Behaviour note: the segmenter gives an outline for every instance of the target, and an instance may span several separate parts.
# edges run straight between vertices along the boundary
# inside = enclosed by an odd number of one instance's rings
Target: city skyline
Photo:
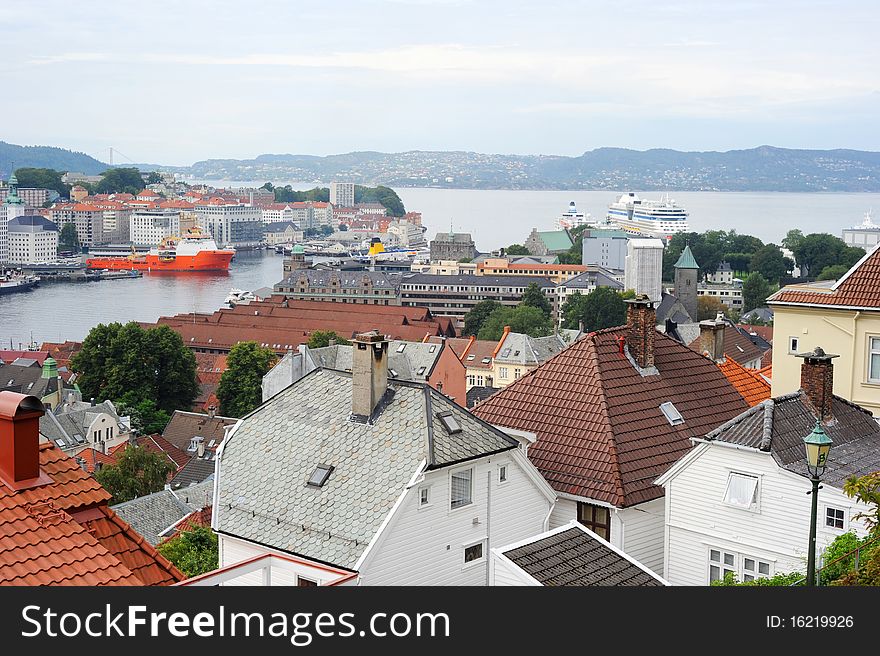
[[[232,0],[201,7],[159,1],[135,14],[129,3],[70,6],[51,0],[8,8],[0,19],[2,61],[8,88],[17,89],[17,101],[7,105],[2,139],[13,143],[54,145],[83,151],[106,161],[111,145],[124,161],[185,165],[207,158],[245,158],[271,152],[323,155],[356,151],[461,150],[489,153],[577,155],[602,145],[637,149],[730,150],[767,144],[792,148],[848,148],[880,151],[880,139],[872,129],[880,88],[875,67],[880,49],[874,38],[879,18],[868,3],[778,3],[773,6],[744,2],[707,7],[699,3],[584,3],[558,2],[541,5],[453,0],[377,0],[369,2],[296,3],[265,2],[254,8]]]

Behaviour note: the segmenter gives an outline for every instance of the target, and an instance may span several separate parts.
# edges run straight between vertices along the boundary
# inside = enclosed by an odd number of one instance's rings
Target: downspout
[[[862,311],[858,309],[853,317],[852,336],[851,362],[854,370],[851,374],[850,379],[850,383],[851,387],[846,398],[853,399],[855,395],[855,389],[854,376],[856,375],[855,368],[857,344],[857,338],[856,325]]]
[[[487,473],[487,502],[486,525],[486,585],[487,587],[491,585],[490,578],[490,561],[491,561],[489,552],[491,543],[490,532],[491,498],[491,487],[493,471],[490,463],[490,467]]]

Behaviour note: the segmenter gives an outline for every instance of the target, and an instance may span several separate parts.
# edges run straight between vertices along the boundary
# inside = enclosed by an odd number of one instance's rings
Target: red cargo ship
[[[167,237],[159,245],[143,255],[133,253],[127,256],[88,258],[86,264],[88,269],[167,271],[226,271],[235,253],[235,249],[219,249],[214,239],[199,228],[191,228],[181,237]]]

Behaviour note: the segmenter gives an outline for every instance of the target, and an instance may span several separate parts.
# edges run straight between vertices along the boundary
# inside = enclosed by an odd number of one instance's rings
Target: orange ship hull
[[[167,257],[153,254],[119,257],[102,257],[90,258],[85,262],[88,269],[167,271],[227,271],[235,251],[203,251],[193,255],[182,255]]]

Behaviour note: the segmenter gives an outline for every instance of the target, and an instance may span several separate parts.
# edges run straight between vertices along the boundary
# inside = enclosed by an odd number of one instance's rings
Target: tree
[[[818,280],[837,280],[843,276],[848,271],[850,267],[841,264],[824,267],[818,277]]]
[[[102,178],[95,186],[96,193],[127,193],[136,194],[144,189],[144,183],[139,170],[136,168],[113,168],[102,173]]]
[[[520,305],[514,308],[507,306],[502,306],[493,311],[483,324],[477,336],[481,340],[497,341],[501,339],[505,326],[509,326],[511,332],[527,334],[534,337],[549,336],[553,331],[553,325],[551,319],[540,310],[532,306]]]
[[[402,201],[398,195],[393,189],[381,185],[374,188],[355,185],[355,202],[378,202],[386,208],[391,216],[400,217],[404,216],[406,211]]]
[[[329,346],[331,340],[335,340],[335,343],[341,345],[349,345],[351,342],[337,335],[336,331],[330,331],[316,330],[311,334],[307,343],[308,348],[312,349],[321,348]]]
[[[177,567],[189,578],[217,569],[219,560],[217,535],[207,526],[197,526],[159,544],[156,549]]]
[[[512,244],[504,250],[505,255],[513,256],[517,256],[528,255],[530,254],[527,248],[520,244]]]
[[[158,409],[170,413],[177,409],[190,408],[198,393],[195,356],[184,345],[180,336],[169,327],[164,325],[145,330],[133,321],[124,325],[120,323],[100,324],[89,332],[80,351],[72,360],[72,369],[78,373],[77,383],[85,398],[90,397],[117,400],[126,399],[127,407],[135,407],[145,400],[152,400]]]
[[[70,250],[75,253],[79,251],[80,247],[80,244],[75,224],[72,222],[63,224],[59,236],[59,250]]]
[[[161,176],[158,172],[154,171],[149,173],[146,182],[147,185],[152,184],[159,184],[163,181]]]
[[[69,197],[70,187],[62,181],[62,173],[53,169],[45,168],[20,168],[15,170],[15,175],[18,180],[19,186],[23,188],[44,188],[53,190],[63,197]]]
[[[719,312],[728,317],[729,308],[716,297],[704,296],[697,297],[698,313],[697,321],[710,320],[714,320]]]
[[[563,310],[563,328],[578,329],[582,322],[584,331],[589,332],[611,327],[622,325],[626,323],[626,304],[621,294],[607,287],[599,287],[585,296],[577,292],[569,296]]]
[[[751,273],[746,279],[743,284],[743,311],[746,312],[756,308],[764,306],[767,298],[771,293],[771,289],[767,280],[759,273]]]
[[[865,253],[861,248],[847,246],[841,239],[826,233],[817,233],[808,235],[798,242],[793,252],[797,263],[805,275],[817,276],[826,267],[836,265],[844,265],[848,269],[861,259]]]
[[[95,478],[113,497],[112,503],[116,504],[160,491],[164,488],[168,476],[175,468],[166,455],[148,450],[138,446],[127,446],[115,464],[104,466],[95,473]]]
[[[119,413],[125,415],[131,415],[131,428],[140,434],[148,435],[156,433],[161,433],[170,421],[171,415],[167,412],[158,408],[155,401],[149,398],[139,399],[137,393],[130,391],[118,400]]]
[[[752,257],[750,265],[750,271],[759,273],[771,283],[778,285],[781,279],[790,270],[780,249],[774,244],[770,243],[760,248]]]
[[[552,305],[550,301],[538,285],[537,283],[533,282],[528,285],[521,298],[520,305],[524,305],[537,308],[543,312],[545,316],[550,317],[552,313]]]
[[[487,299],[476,304],[466,314],[464,318],[464,325],[462,335],[465,336],[477,335],[486,319],[497,309],[501,306],[499,302],[492,299]]]
[[[880,471],[860,477],[850,477],[845,483],[843,489],[846,494],[864,504],[872,507],[868,513],[859,513],[855,518],[864,520],[867,527],[872,534],[880,534]]]
[[[792,229],[787,232],[786,237],[782,239],[782,246],[793,253],[794,253],[804,238],[802,231],[798,229]]]
[[[274,191],[275,187],[274,186],[271,182],[265,182],[260,188],[260,189],[270,191]]]
[[[217,392],[221,414],[232,417],[241,417],[258,407],[262,401],[261,385],[263,376],[270,370],[276,358],[274,351],[253,341],[238,342],[231,350],[227,358],[227,370],[223,372]]]

